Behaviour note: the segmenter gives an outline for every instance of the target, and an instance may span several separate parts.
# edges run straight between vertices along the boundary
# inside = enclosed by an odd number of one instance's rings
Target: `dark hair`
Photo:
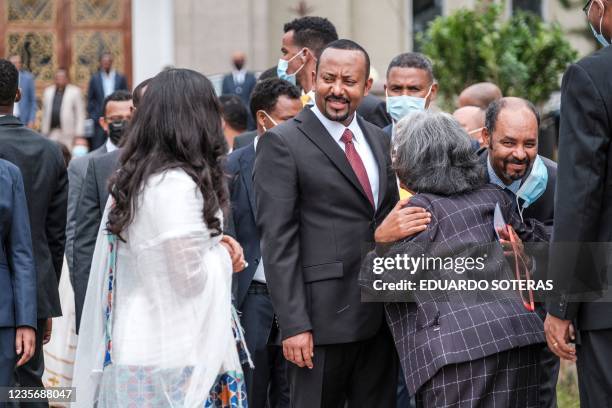
[[[138,107],[142,98],[143,94],[143,92],[146,90],[143,88],[147,87],[150,82],[151,82],[152,78],[148,78],[143,81],[137,85],[134,89],[132,93],[132,97],[133,105],[136,109]]]
[[[101,61],[105,56],[109,56],[111,59],[115,59],[114,58],[113,54],[109,51],[103,51],[99,56],[99,61]]]
[[[314,16],[305,16],[294,20],[284,25],[284,33],[294,30],[293,41],[297,46],[309,48],[318,60],[325,46],[331,42],[338,39],[338,35],[335,27],[328,19]]]
[[[508,102],[508,98],[501,98],[490,103],[486,110],[485,117],[485,127],[491,139],[496,127],[497,122],[500,112],[507,106]],[[517,101],[521,101],[534,115],[536,119],[538,128],[539,130],[540,124],[540,116],[537,110],[533,104],[529,101],[521,98],[512,97],[513,100]]]
[[[121,238],[121,234],[133,220],[138,196],[151,176],[170,169],[182,169],[194,180],[203,197],[203,218],[214,237],[222,233],[221,221],[217,214],[220,208],[225,209],[227,202],[227,193],[220,161],[224,151],[224,139],[221,124],[220,108],[212,83],[201,74],[187,69],[171,69],[160,73],[150,82],[144,97],[142,106],[136,110],[127,134],[125,146],[120,157],[120,169],[110,181],[110,192],[115,201],[108,218],[107,229]]]
[[[291,99],[299,99],[301,94],[298,88],[287,81],[276,78],[270,78],[257,83],[252,92],[250,102],[250,109],[254,119],[257,121],[256,112],[262,110],[269,112],[274,109],[279,97],[283,95]]]
[[[55,141],[55,143],[59,148],[66,166],[67,168],[72,158],[71,152],[70,151],[67,146],[63,143],[58,141]]]
[[[103,108],[102,113],[105,118],[106,115],[106,109],[109,102],[129,101],[132,100],[132,95],[129,91],[123,90],[117,90],[112,93],[105,98],[103,102]]]
[[[447,196],[464,193],[475,189],[486,183],[486,175],[485,168],[481,163],[472,147],[471,139],[465,131],[453,117],[447,113],[427,111],[413,112],[400,120],[396,125],[393,146],[393,167],[400,181],[407,187],[417,193],[429,193]]]
[[[331,42],[322,49],[321,56],[325,50],[330,49],[338,49],[345,50],[358,51],[362,52],[365,58],[366,68],[366,81],[370,75],[370,60],[369,55],[365,49],[354,41],[347,39],[342,39]],[[320,58],[318,58],[316,64],[316,71],[318,72]]]
[[[393,58],[390,63],[387,69],[386,75],[388,76],[391,69],[395,67],[402,68],[414,68],[423,70],[427,72],[430,79],[432,82],[434,80],[433,65],[431,61],[428,57],[421,53],[413,52],[406,52],[408,53],[403,53]]]
[[[221,106],[221,113],[225,122],[229,124],[233,128],[239,131],[243,131],[247,129],[248,116],[248,112],[241,99],[235,95],[222,95],[219,99]]]
[[[18,87],[19,73],[15,66],[9,61],[5,59],[0,59],[0,105],[8,106],[14,103]]]
[[[258,81],[262,81],[266,79],[272,78],[276,78],[278,77],[277,72],[277,65],[273,67],[269,68],[264,71],[259,75],[258,80]]]

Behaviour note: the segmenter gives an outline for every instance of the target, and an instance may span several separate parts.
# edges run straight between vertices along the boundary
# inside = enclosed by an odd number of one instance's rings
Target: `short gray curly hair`
[[[417,193],[429,193],[448,196],[467,192],[475,189],[486,183],[486,173],[485,168],[480,162],[472,146],[470,137],[454,118],[446,113],[426,111],[418,111],[406,116],[396,124],[393,146],[393,167],[401,183],[411,190]]]

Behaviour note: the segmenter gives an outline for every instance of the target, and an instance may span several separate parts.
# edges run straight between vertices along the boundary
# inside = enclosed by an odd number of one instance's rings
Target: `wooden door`
[[[114,56],[114,68],[126,75],[131,85],[132,69],[131,36],[131,0],[0,0],[0,56],[6,57],[16,53],[21,55],[26,68],[36,76],[38,97],[44,87],[52,83],[55,70],[61,67],[69,69],[71,82],[80,86],[86,92],[89,79],[92,73],[98,69],[99,56],[104,52],[111,52]]]

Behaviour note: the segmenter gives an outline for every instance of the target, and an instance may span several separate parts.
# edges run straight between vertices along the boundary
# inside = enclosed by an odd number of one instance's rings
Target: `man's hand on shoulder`
[[[431,214],[421,207],[403,207],[408,204],[409,199],[404,199],[399,201],[376,230],[375,233],[375,239],[376,243],[388,243],[395,242],[400,240],[417,234],[426,229],[431,220]]]

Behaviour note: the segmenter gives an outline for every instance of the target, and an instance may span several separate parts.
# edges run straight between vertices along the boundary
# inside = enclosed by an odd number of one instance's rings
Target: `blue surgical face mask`
[[[301,65],[299,69],[297,69],[293,74],[288,74],[287,71],[290,61],[301,55],[304,49],[303,49],[295,55],[289,60],[279,59],[277,67],[277,75],[279,79],[285,80],[289,82],[294,85],[296,85],[296,74],[304,67],[305,63]]]
[[[387,91],[386,92],[386,108],[393,121],[397,122],[410,113],[414,111],[421,111],[425,110],[427,98],[429,97],[433,86],[432,83],[426,96],[422,98],[418,97],[404,95],[398,96],[388,96]]]
[[[72,156],[76,158],[76,157],[80,157],[84,156],[88,153],[89,149],[86,146],[82,145],[75,145],[72,150]]]
[[[548,179],[548,171],[541,157],[538,155],[535,160],[531,169],[530,173],[519,189],[516,193],[517,204],[522,221],[522,214],[524,209],[528,207],[536,201],[546,190]],[[523,201],[522,205],[519,205],[519,199],[520,197]]]
[[[589,21],[589,25],[592,31],[594,36],[600,44],[604,47],[610,46],[610,42],[604,37],[602,30],[602,26],[604,14],[602,13],[599,24],[599,31],[598,33],[590,22]],[[592,1],[591,4],[587,13],[587,17],[589,16],[593,3]],[[602,7],[603,11],[604,7],[603,3],[599,2]]]

